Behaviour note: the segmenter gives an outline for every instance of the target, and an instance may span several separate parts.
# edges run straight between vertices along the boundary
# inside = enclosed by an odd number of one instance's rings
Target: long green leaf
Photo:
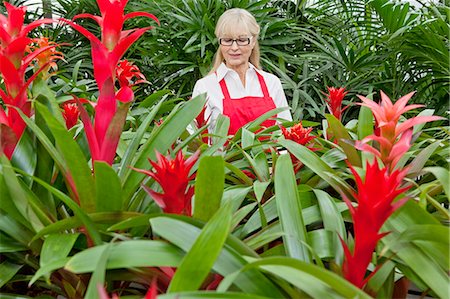
[[[204,221],[208,221],[212,216],[219,209],[223,193],[225,176],[224,167],[224,159],[220,156],[213,156],[209,157],[201,157],[196,176],[195,189],[195,199],[194,212],[193,216]]]
[[[442,167],[427,167],[422,170],[429,172],[430,172],[438,179],[442,186],[448,199],[449,197],[450,199],[450,188],[449,184],[450,180],[450,174],[449,170]]]
[[[91,212],[95,210],[95,187],[90,168],[87,164],[85,157],[77,143],[73,139],[64,126],[55,119],[43,104],[36,103],[36,108],[43,116],[56,141],[58,147],[61,151],[69,171],[68,175],[74,180],[81,207],[87,212]]]
[[[307,262],[311,262],[311,257],[308,250],[304,245],[309,243],[304,222],[302,215],[302,209],[299,197],[292,163],[289,155],[285,154],[278,158],[275,171],[275,194],[279,218],[284,233],[283,238],[287,255]]]
[[[229,233],[231,222],[231,205],[227,204],[217,211],[205,226],[193,245],[182,261],[174,275],[169,286],[168,293],[184,291],[194,291],[198,289],[206,278],[220,253],[224,245],[226,239]]]
[[[122,208],[122,194],[121,183],[119,178],[115,170],[105,162],[95,162],[94,169],[95,182],[96,192],[96,211],[99,212],[120,211]]]
[[[0,264],[0,288],[4,286],[9,280],[13,278],[18,271],[24,266],[20,265],[14,264],[8,261],[4,261],[4,262]]]
[[[179,249],[172,245],[161,241],[139,240],[130,240],[114,243],[110,250],[109,255],[106,265],[106,269],[114,269],[140,267],[160,266],[177,267],[182,259],[183,254]],[[69,260],[65,266],[66,269],[77,274],[93,272],[96,268],[96,263],[104,251],[105,247],[110,245],[106,244],[87,249],[75,255]]]
[[[281,278],[292,284],[314,298],[365,298],[369,299],[371,297],[341,277],[330,271],[312,264],[301,261],[296,259],[280,257],[274,257],[272,258],[266,258],[251,263],[246,266],[243,271],[254,268],[260,268]]]

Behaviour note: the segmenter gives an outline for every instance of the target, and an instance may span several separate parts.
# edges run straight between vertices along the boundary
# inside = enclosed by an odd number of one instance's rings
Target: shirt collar
[[[234,72],[233,70],[227,67],[226,67],[225,63],[221,63],[216,72],[218,81],[220,82],[229,72]],[[249,69],[257,72],[261,74],[259,69],[256,68],[253,64],[249,63]]]

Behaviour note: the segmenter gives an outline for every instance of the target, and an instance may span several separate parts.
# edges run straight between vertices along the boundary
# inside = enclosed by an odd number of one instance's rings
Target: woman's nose
[[[236,40],[235,42],[234,40],[231,46],[231,50],[232,49],[234,50],[239,49],[239,45],[238,47]]]

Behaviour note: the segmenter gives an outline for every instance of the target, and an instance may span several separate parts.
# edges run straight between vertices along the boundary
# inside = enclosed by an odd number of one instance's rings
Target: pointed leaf
[[[283,232],[283,238],[287,255],[294,258],[308,262],[312,261],[308,250],[303,243],[308,244],[308,240],[305,226],[302,215],[302,209],[299,198],[297,188],[293,166],[289,155],[285,154],[278,158],[275,171],[275,193],[278,213]]]
[[[224,159],[220,156],[212,156],[208,157],[201,157],[196,176],[195,189],[195,201],[193,217],[207,222],[216,212],[219,208],[221,203],[223,193],[225,176],[224,167]]]
[[[198,289],[206,278],[219,255],[229,233],[231,222],[231,205],[227,204],[217,211],[214,215],[204,227],[189,251],[183,259],[169,285],[168,293],[183,291],[193,291]]]

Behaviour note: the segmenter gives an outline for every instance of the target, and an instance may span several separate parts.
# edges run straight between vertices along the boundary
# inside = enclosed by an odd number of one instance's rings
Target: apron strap
[[[219,82],[224,98],[228,100],[231,99],[227,86],[225,82],[225,78],[224,78]]]
[[[257,75],[262,91],[265,98],[269,98],[270,97],[267,86],[264,79],[262,75],[257,72],[259,71],[255,71]]]

